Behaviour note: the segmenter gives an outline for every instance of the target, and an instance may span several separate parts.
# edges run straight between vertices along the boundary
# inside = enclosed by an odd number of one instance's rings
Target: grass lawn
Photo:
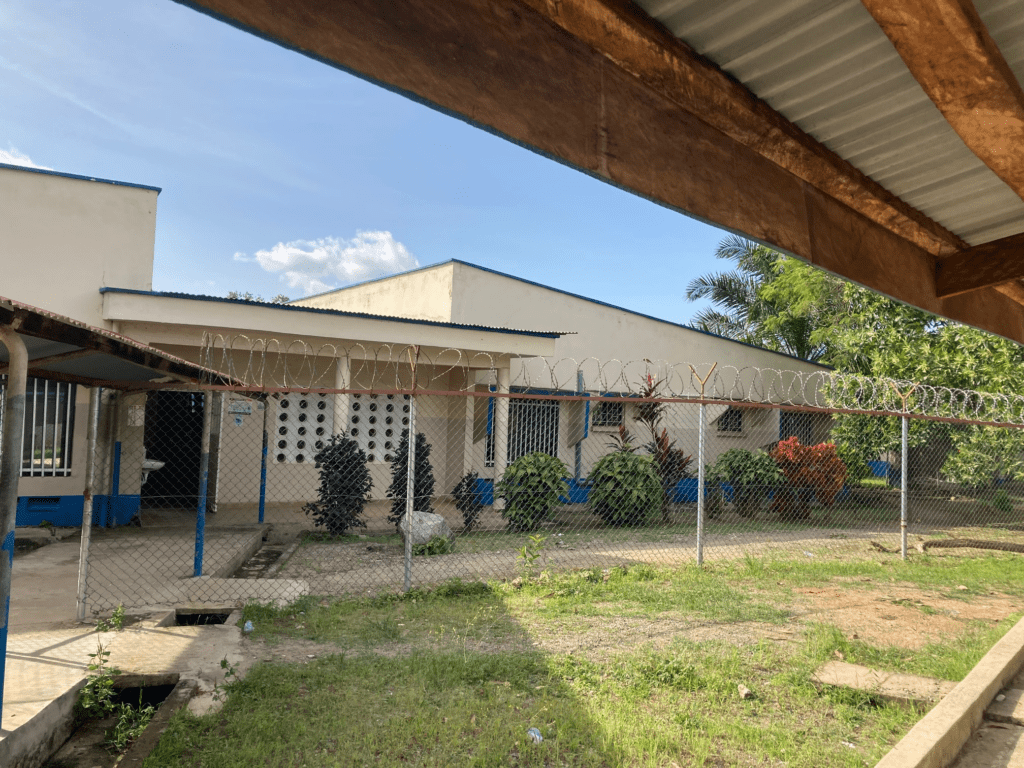
[[[962,678],[1020,614],[1019,610],[1000,621],[963,621],[960,633],[918,646],[874,646],[830,624],[801,619],[802,591],[826,585],[856,592],[909,586],[932,598],[904,606],[926,622],[933,605],[965,605],[993,594],[1024,604],[1024,558],[986,553],[975,556],[920,556],[907,563],[885,556],[843,561],[745,559],[712,567],[663,569],[644,565],[534,577],[520,584],[450,582],[433,590],[359,600],[309,597],[282,609],[249,605],[244,616],[256,626],[250,649],[262,661],[230,689],[222,711],[198,718],[184,712],[177,715],[145,767],[314,766],[408,765],[413,766],[872,766],[924,713],[851,690],[815,688],[809,677],[818,664],[833,658],[954,680]],[[535,745],[526,733],[535,726],[544,740]],[[739,695],[740,684],[754,692],[749,699]]]

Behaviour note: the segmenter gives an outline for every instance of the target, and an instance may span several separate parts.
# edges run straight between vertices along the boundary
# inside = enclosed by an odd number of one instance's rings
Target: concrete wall
[[[446,264],[353,286],[333,292],[290,302],[296,305],[402,317],[409,317],[439,321],[451,321],[452,307],[452,281],[454,264]]]
[[[70,178],[27,170],[0,168],[0,274],[0,295],[63,314],[93,325],[111,327],[103,322],[100,287],[111,286],[148,290],[152,287],[157,190]]]

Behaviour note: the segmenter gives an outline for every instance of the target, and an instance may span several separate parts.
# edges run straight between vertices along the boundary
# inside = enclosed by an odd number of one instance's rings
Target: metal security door
[[[538,451],[557,457],[559,441],[558,435],[559,413],[559,401],[511,398],[509,407],[508,462],[513,462],[521,456]]]

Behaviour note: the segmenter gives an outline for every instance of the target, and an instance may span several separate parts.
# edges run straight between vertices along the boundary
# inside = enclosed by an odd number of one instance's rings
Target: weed
[[[232,684],[238,681],[237,672],[237,664],[233,664],[225,656],[220,662],[220,667],[223,671],[224,675],[224,683],[215,683],[212,694],[212,698],[216,701],[222,702],[226,700],[228,692]]]
[[[125,620],[125,609],[123,604],[119,604],[114,610],[109,619],[98,619],[96,626],[97,632],[122,631]]]
[[[143,704],[141,690],[137,707],[124,703],[116,704],[114,710],[116,717],[115,723],[106,733],[105,744],[110,752],[117,754],[121,754],[142,734],[155,714],[155,707]]]
[[[548,537],[546,534],[532,534],[528,537],[528,541],[520,548],[519,553],[516,559],[523,579],[527,580],[533,576],[537,562],[544,553],[544,547]]]
[[[427,543],[418,545],[413,545],[411,553],[415,556],[429,556],[449,554],[453,552],[455,548],[453,539],[449,537],[433,536]]]

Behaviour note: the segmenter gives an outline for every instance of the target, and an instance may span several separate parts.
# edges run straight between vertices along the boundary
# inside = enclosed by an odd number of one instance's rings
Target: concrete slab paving
[[[883,699],[905,703],[936,703],[957,686],[955,682],[926,677],[875,670],[864,666],[838,661],[830,661],[818,668],[811,679],[817,684],[847,687],[866,691]]]
[[[991,705],[986,709],[985,718],[994,722],[1007,723],[1024,726],[1024,690],[1016,688],[1011,688],[998,695]]]

